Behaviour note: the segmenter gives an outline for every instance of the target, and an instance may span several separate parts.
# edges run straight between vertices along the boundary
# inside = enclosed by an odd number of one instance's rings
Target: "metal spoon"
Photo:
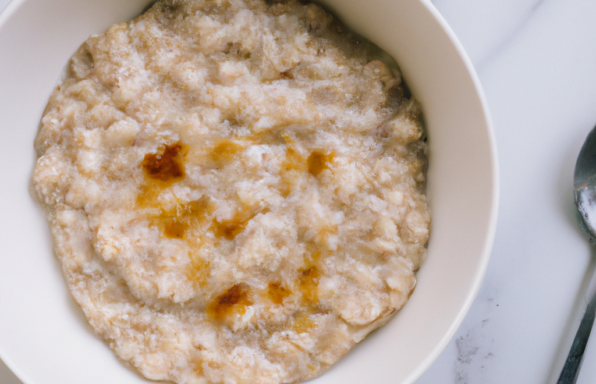
[[[581,225],[584,230],[590,236],[590,240],[593,245],[596,241],[596,126],[588,135],[581,149],[576,162],[573,185],[575,202],[582,219]],[[578,376],[579,370],[596,315],[596,294],[590,301],[588,305],[572,344],[570,351],[558,380],[556,384],[571,384],[576,382]]]

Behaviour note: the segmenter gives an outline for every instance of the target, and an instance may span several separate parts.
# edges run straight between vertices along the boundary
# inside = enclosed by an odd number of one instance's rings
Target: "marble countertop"
[[[491,109],[497,141],[501,174],[501,197],[498,226],[490,263],[478,297],[451,342],[417,384],[443,384],[554,383],[585,307],[585,292],[596,265],[592,248],[579,229],[571,188],[575,159],[586,135],[596,123],[596,2],[584,0],[432,0],[434,4],[453,29],[467,51],[479,75]],[[578,382],[583,384],[596,383],[596,337],[592,337]],[[0,384],[21,383],[0,361]],[[10,0],[0,0],[1,11]]]

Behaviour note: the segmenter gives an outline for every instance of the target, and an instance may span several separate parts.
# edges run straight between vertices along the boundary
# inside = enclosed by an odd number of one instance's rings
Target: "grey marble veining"
[[[546,0],[431,0],[434,5],[448,22],[462,43],[475,66],[479,68],[494,55],[498,54],[500,50],[524,28],[540,7]]]
[[[0,359],[0,384],[22,384],[22,383],[9,369]]]
[[[8,4],[11,0],[0,0],[0,11],[1,13]]]

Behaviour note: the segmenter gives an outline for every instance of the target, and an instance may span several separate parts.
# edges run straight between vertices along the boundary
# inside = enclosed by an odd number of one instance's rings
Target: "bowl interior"
[[[372,334],[315,382],[320,384],[373,382],[378,383],[409,383],[419,377],[447,344],[472,302],[485,270],[494,233],[497,201],[497,170],[494,142],[485,104],[476,78],[460,46],[435,10],[426,1],[364,0],[328,0],[323,2],[351,27],[383,48],[396,58],[413,93],[422,103],[429,137],[430,153],[428,193],[433,219],[428,259],[418,274],[418,285],[408,304],[386,325]],[[58,262],[51,252],[52,244],[44,218],[31,198],[29,180],[35,161],[33,142],[43,110],[57,78],[69,57],[89,35],[102,32],[112,23],[131,19],[143,10],[149,0],[14,0],[0,17],[0,173],[4,178],[5,187],[0,189],[1,232],[0,306],[0,355],[26,384],[104,383],[148,383],[118,361],[109,349],[96,337],[67,291]]]

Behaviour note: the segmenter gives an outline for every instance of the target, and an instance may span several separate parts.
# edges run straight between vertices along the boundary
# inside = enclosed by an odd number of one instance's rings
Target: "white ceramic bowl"
[[[428,260],[418,274],[418,286],[407,305],[389,323],[367,338],[324,375],[313,381],[318,384],[381,383],[412,383],[423,373],[448,343],[475,297],[487,264],[496,222],[498,182],[495,146],[485,101],[474,71],[456,38],[430,3],[423,0],[326,0],[325,4],[337,13],[348,25],[396,57],[413,92],[423,105],[430,143],[429,197],[433,218]],[[57,259],[52,255],[52,246],[45,220],[30,196],[29,181],[35,159],[33,143],[43,109],[61,71],[71,54],[89,35],[102,32],[112,23],[131,19],[147,5],[148,0],[14,0],[0,16],[0,173],[2,177],[0,194],[0,356],[25,384],[130,384],[147,382],[133,371],[126,368],[94,334],[66,289]]]

